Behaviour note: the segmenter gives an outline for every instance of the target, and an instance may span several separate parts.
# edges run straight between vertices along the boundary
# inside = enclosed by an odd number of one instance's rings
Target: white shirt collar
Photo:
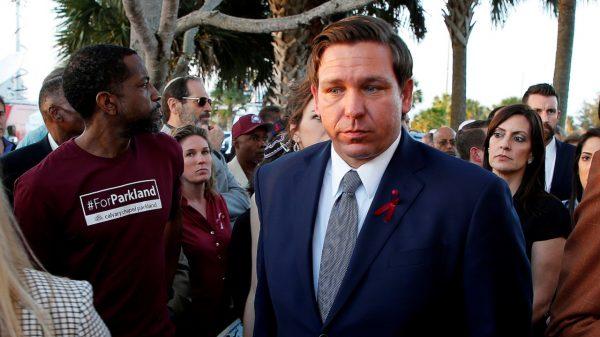
[[[554,137],[553,136],[551,140],[546,147],[546,152],[551,151],[556,152],[556,138]]]
[[[59,146],[59,145],[53,138],[50,133],[49,131],[47,135],[52,151],[56,150]]]
[[[381,179],[389,163],[399,144],[402,132],[398,137],[384,152],[361,166],[356,170],[360,178],[369,198],[372,198],[376,192]],[[339,186],[343,177],[348,171],[354,169],[344,161],[335,150],[332,142],[331,147],[331,174],[332,190],[334,197],[338,192]]]

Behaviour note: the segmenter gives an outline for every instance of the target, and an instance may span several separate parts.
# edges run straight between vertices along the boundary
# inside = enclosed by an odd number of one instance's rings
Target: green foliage
[[[57,38],[57,44],[59,48],[59,54],[64,59],[68,58],[73,52],[85,46],[102,43],[106,43],[124,46],[128,46],[130,38],[130,29],[129,22],[125,15],[121,0],[56,0],[57,6],[55,10],[60,23],[58,27]]]
[[[427,132],[432,129],[436,129],[445,125],[450,125],[451,97],[448,93],[443,95],[434,97],[431,107],[420,112],[411,122],[411,128],[420,132]],[[479,102],[471,99],[467,99],[467,106],[466,119],[474,119],[478,120],[487,119],[490,109]]]
[[[424,11],[420,0],[379,0],[370,4],[360,12],[363,14],[375,16],[383,19],[397,28],[408,24],[417,39],[419,40],[423,39],[427,31],[426,29]],[[406,20],[405,14],[406,12],[409,16],[408,20]]]
[[[585,130],[594,127],[600,127],[600,121],[598,117],[598,112],[600,101],[600,95],[592,102],[585,102],[581,110],[580,110],[578,118],[579,122],[579,126]]]
[[[214,109],[213,112],[218,118],[218,124],[223,128],[227,128],[232,121],[232,117],[234,114],[234,108],[243,108],[245,104],[250,101],[250,96],[240,87],[227,87],[219,84],[211,94],[211,96],[214,100],[213,105]]]
[[[508,97],[503,99],[497,104],[493,105],[493,107],[494,109],[498,107],[516,104],[521,104],[521,98],[514,96],[510,97]]]

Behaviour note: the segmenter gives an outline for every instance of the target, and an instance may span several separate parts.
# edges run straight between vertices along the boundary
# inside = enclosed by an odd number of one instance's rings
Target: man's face
[[[199,105],[198,100],[186,99],[182,99],[182,110],[180,116],[181,121],[183,125],[193,125],[197,124],[204,125],[208,125],[210,120],[211,104],[207,102],[202,106]],[[209,97],[201,81],[195,80],[190,80],[186,83],[189,95],[186,97],[194,98]]]
[[[127,134],[132,135],[143,132],[158,132],[161,121],[160,106],[158,102],[160,98],[159,94],[155,87],[151,84],[146,70],[140,57],[136,54],[124,57],[124,62],[128,67],[130,76],[121,84],[119,99],[120,103],[120,108],[119,112],[126,127]]]
[[[455,132],[451,129],[447,127],[441,127],[436,132],[433,137],[433,144],[435,148],[447,154],[452,156],[456,156]]]
[[[237,157],[240,162],[249,163],[256,165],[260,163],[264,158],[264,152],[267,140],[267,130],[263,128],[257,128],[248,134],[240,135],[234,142]]]
[[[0,103],[0,136],[1,138],[4,134],[6,126],[6,120],[7,118],[6,109],[4,104]]]
[[[335,44],[327,48],[323,53],[318,73],[318,88],[312,87],[317,112],[320,116],[324,127],[332,141],[336,151],[351,167],[358,167],[385,151],[397,138],[401,130],[402,113],[411,110],[413,82],[409,80],[400,88],[393,70],[391,50],[388,46],[374,42],[359,42],[352,44]]]
[[[537,94],[528,96],[527,103],[533,110],[535,110],[540,117],[543,123],[544,137],[546,143],[548,143],[552,138],[557,127],[560,116],[560,112],[558,109],[558,104],[557,97],[553,96],[545,96]]]

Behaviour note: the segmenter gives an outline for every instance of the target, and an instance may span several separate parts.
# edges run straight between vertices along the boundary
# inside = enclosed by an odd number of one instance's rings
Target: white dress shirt
[[[227,165],[230,171],[233,175],[235,178],[237,182],[242,188],[247,189],[249,186],[249,181],[239,162],[237,158],[237,156],[235,156]]]
[[[324,175],[321,190],[313,236],[312,248],[313,264],[313,281],[316,295],[318,292],[318,282],[321,259],[322,252],[328,224],[332,208],[336,199],[341,195],[340,184],[343,177],[348,171],[353,170],[336,152],[331,144],[331,156],[327,164]],[[360,232],[382,177],[389,163],[399,144],[400,135],[383,153],[356,169],[362,183],[355,192],[358,206],[358,229],[357,233],[360,234]]]
[[[59,146],[59,145],[53,138],[49,132],[48,131],[48,135],[47,135],[52,151],[56,150]]]
[[[545,149],[545,188],[546,192],[550,192],[556,160],[557,150],[556,143],[556,139],[554,136]]]

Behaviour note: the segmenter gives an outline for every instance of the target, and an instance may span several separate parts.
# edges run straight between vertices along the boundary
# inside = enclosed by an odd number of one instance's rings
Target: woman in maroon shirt
[[[177,130],[174,136],[183,149],[184,169],[181,179],[182,185],[182,214],[183,218],[182,249],[189,265],[190,296],[191,302],[189,309],[182,317],[177,319],[177,336],[215,336],[226,327],[231,319],[230,298],[225,289],[225,277],[227,265],[227,250],[231,236],[230,220],[225,201],[213,188],[213,183],[211,149],[209,144],[206,130],[193,126],[186,126]]]

